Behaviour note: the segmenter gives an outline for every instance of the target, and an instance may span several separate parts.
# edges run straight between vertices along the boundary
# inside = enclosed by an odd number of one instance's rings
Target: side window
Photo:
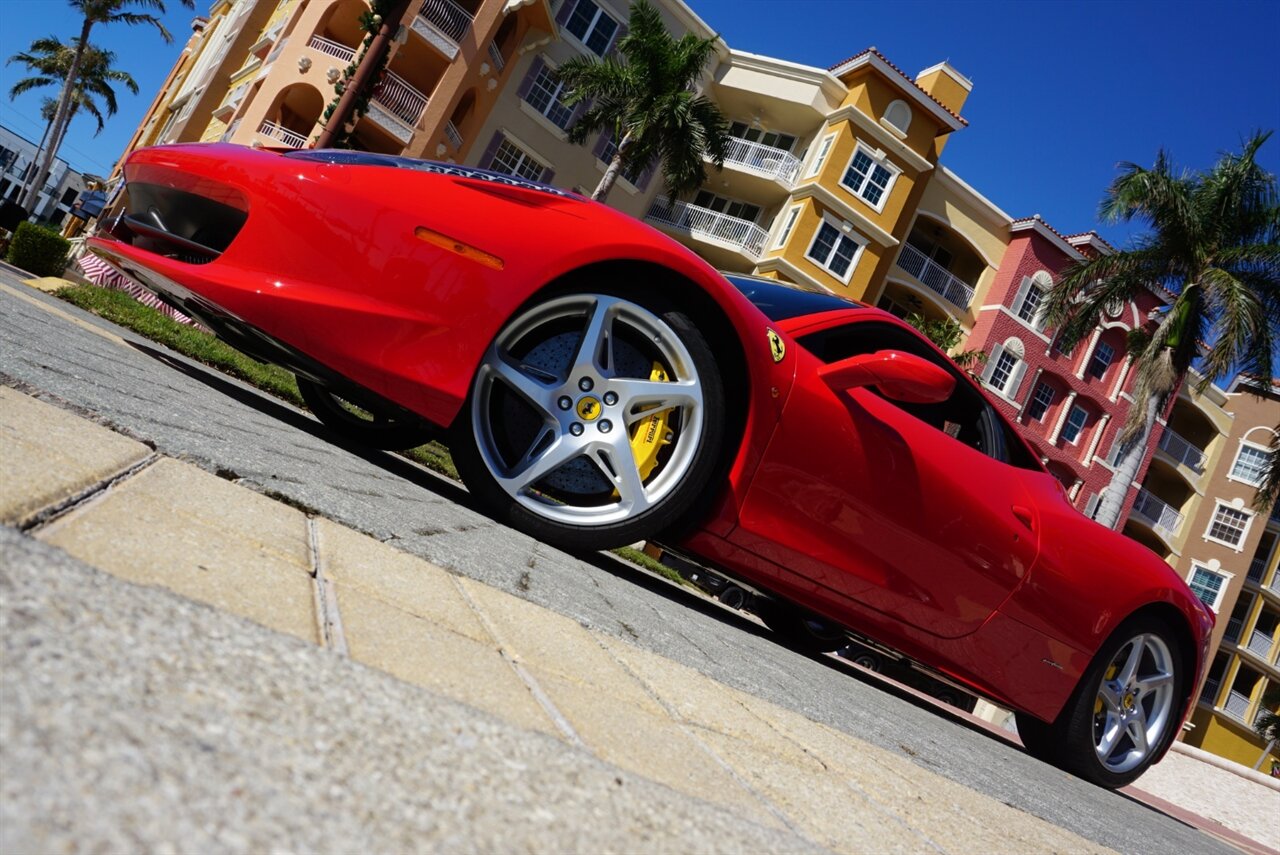
[[[930,345],[915,334],[897,327],[877,322],[857,322],[800,336],[797,343],[828,365],[852,356],[884,350],[899,350],[925,359],[945,369],[957,379],[955,391],[948,400],[934,404],[913,404],[891,401],[895,407],[955,439],[1005,463],[1034,471],[1043,471],[1011,428],[980,392],[973,387],[950,360],[938,354]]]

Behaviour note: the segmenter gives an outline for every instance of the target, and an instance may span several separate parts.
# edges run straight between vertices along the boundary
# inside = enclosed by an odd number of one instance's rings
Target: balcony
[[[801,164],[799,159],[789,152],[775,147],[734,137],[730,139],[726,154],[725,164],[733,168],[745,170],[777,182],[785,189],[790,189],[796,178]]]
[[[451,0],[425,0],[412,23],[412,30],[451,60],[457,56],[462,41],[473,21],[472,14]]]
[[[312,35],[307,46],[349,64],[354,59],[355,49],[318,35]]]
[[[683,233],[712,246],[722,248],[755,261],[759,259],[767,239],[767,232],[755,223],[741,218],[729,216],[706,208],[679,201],[672,203],[667,198],[660,196],[655,199],[644,219],[671,230]]]
[[[445,133],[447,138],[455,150],[460,150],[463,144],[463,139],[457,128],[451,120],[445,124]]]
[[[1140,489],[1130,514],[1130,518],[1146,524],[1167,541],[1175,537],[1183,521],[1182,514],[1144,489]]]
[[[904,243],[896,261],[897,266],[908,273],[925,286],[959,308],[967,309],[974,296],[974,288],[952,274],[909,243]]]
[[[1185,466],[1198,474],[1203,474],[1205,452],[1170,429],[1166,428],[1159,439],[1158,448],[1177,465]]]
[[[1223,641],[1231,643],[1238,643],[1243,629],[1243,619],[1233,617],[1228,622],[1224,632]]]
[[[270,121],[264,121],[259,128],[258,133],[280,141],[292,148],[305,148],[308,140],[305,135],[290,130]]]
[[[1273,646],[1273,639],[1271,635],[1259,630],[1255,629],[1251,635],[1246,648],[1252,653],[1264,661],[1269,661],[1269,656]]]
[[[368,116],[389,133],[404,144],[409,142],[422,115],[428,100],[427,96],[415,88],[397,74],[388,70],[384,72],[382,80],[375,89],[369,106]]]
[[[253,81],[249,81],[241,84],[230,92],[219,106],[214,110],[212,115],[219,120],[226,121],[234,115]]]
[[[1250,698],[1242,693],[1232,690],[1229,693],[1221,709],[1226,714],[1237,721],[1243,724],[1248,724],[1247,715],[1250,704]]]
[[[1220,687],[1220,681],[1216,679],[1207,679],[1203,687],[1200,696],[1200,701],[1212,705],[1216,699],[1218,691]]]
[[[496,42],[490,42],[488,46],[488,51],[489,61],[496,73],[501,73],[505,67],[506,61],[501,52]]]
[[[1265,557],[1261,557],[1252,559],[1247,575],[1247,580],[1261,586],[1263,577],[1265,573],[1267,561]]]

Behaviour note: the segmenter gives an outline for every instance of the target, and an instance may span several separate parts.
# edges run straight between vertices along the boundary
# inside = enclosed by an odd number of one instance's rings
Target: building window
[[[865,201],[878,211],[882,209],[898,170],[881,157],[874,156],[860,144],[841,180],[841,184],[851,192]]]
[[[60,204],[70,207],[74,203],[78,195],[78,191],[73,188],[68,188],[63,194],[60,201]]]
[[[895,129],[904,134],[908,131],[912,116],[910,106],[904,100],[896,100],[887,107],[884,116],[884,120]]]
[[[607,166],[611,163],[619,150],[612,131],[605,131],[596,157]],[[620,175],[623,179],[638,189],[647,182],[645,178],[646,167],[642,164],[633,164],[621,170]]]
[[[1006,351],[1000,354],[991,373],[990,382],[993,388],[1003,391],[1011,379],[1015,368],[1019,360],[1012,354]]]
[[[525,97],[526,102],[562,130],[567,130],[572,118],[573,110],[565,105],[561,99],[564,94],[564,86],[550,66],[544,65],[534,78]]]
[[[817,230],[813,241],[807,252],[807,257],[830,272],[842,281],[848,282],[861,247],[860,243],[844,233],[830,222],[823,221]]]
[[[521,148],[513,143],[508,139],[504,138],[498,146],[488,167],[495,171],[520,177],[533,181],[540,181],[545,173],[547,168]]]
[[[1102,379],[1115,357],[1115,349],[1110,345],[1104,342],[1098,342],[1086,371],[1087,375],[1097,379]]]
[[[759,128],[749,126],[742,122],[733,122],[730,127],[730,135],[737,138],[790,152],[794,146],[796,138],[792,135],[775,132],[767,132]]]
[[[618,22],[606,13],[592,0],[579,0],[565,24],[565,29],[573,35],[581,43],[597,56],[602,56],[607,52],[618,29]]]
[[[995,345],[989,355],[982,377],[985,384],[991,389],[1009,400],[1014,400],[1026,370],[1026,363],[1023,358],[1025,353],[1022,342],[1015,337],[1011,337],[1002,344]]]
[[[1212,611],[1217,612],[1226,588],[1227,576],[1210,570],[1199,565],[1193,565],[1188,584],[1193,593]]]
[[[1043,327],[1040,321],[1040,311],[1047,288],[1033,277],[1025,277],[1022,282],[1013,305],[1014,314],[1020,319],[1034,326],[1038,329]]]
[[[817,175],[823,167],[833,145],[836,135],[832,133],[821,140],[817,149],[816,155],[808,171],[807,176],[810,177]]]
[[[752,222],[757,222],[762,209],[757,205],[716,195],[702,189],[696,195],[693,202],[694,205],[727,215]]]
[[[1056,394],[1052,386],[1042,380],[1036,387],[1026,412],[1026,421],[1033,422],[1041,420],[1052,403]]]
[[[794,228],[795,224],[802,209],[801,206],[794,206],[787,213],[782,228],[774,245],[775,248],[779,248],[785,245],[791,234]]]
[[[1073,445],[1077,443],[1088,419],[1088,412],[1079,405],[1073,405],[1062,431],[1061,436],[1064,441]]]
[[[1215,541],[1239,550],[1250,523],[1251,514],[1220,502],[1217,507],[1205,537],[1210,540]]]
[[[1239,480],[1254,486],[1261,484],[1265,473],[1271,461],[1272,453],[1269,449],[1242,443],[1240,447],[1230,473],[1232,479]]]

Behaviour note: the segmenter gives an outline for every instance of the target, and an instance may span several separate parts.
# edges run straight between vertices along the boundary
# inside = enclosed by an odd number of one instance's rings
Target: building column
[[[1102,333],[1102,327],[1097,327],[1091,337],[1088,345],[1083,355],[1079,367],[1075,374],[1078,379],[1083,379],[1083,376]]]
[[[1069,491],[1069,497],[1072,503],[1074,504],[1084,483],[1082,479],[1076,478],[1072,486]]]
[[[1064,402],[1062,411],[1048,440],[1049,445],[1054,445],[1058,439],[1061,432],[1070,413],[1075,399],[1078,393],[1072,390],[1067,396]]]
[[[1111,413],[1106,413],[1101,416],[1095,429],[1095,434],[1083,459],[1086,466],[1092,465],[1094,455],[1101,440],[1111,417]]]
[[[1112,402],[1118,400],[1133,366],[1134,362],[1133,358],[1131,354],[1126,354],[1124,363],[1120,371],[1115,385],[1109,397]]]
[[[1022,424],[1027,407],[1032,400],[1037,386],[1038,380],[1043,371],[1043,367],[1038,367],[1032,379],[1029,387],[1030,391],[1026,401],[1020,409],[1016,418],[1016,423]]]

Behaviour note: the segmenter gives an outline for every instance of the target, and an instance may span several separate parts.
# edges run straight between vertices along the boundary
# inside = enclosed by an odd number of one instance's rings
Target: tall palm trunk
[[[54,123],[52,117],[47,123],[40,142],[32,159],[32,165],[38,162],[50,137],[50,133]],[[34,178],[34,171],[30,173],[21,181],[17,198],[21,199],[29,186],[29,182]]]
[[[1094,520],[1099,523],[1113,529],[1117,527],[1129,488],[1136,480],[1155,422],[1162,396],[1151,394],[1146,399],[1142,428],[1135,435],[1126,440],[1122,439],[1122,452],[1111,480],[1104,490]]]
[[[621,171],[621,166],[625,152],[632,146],[632,138],[629,131],[623,137],[617,148],[616,152],[591,197],[595,201],[603,201],[615,183]]]
[[[55,115],[53,129],[51,133],[52,140],[60,142],[70,118],[72,96],[76,81],[79,75],[84,54],[93,22],[86,17],[83,25],[71,66],[66,76]],[[40,190],[48,178],[57,149],[57,145],[50,145],[44,154],[32,185],[27,191],[20,204],[27,212],[32,212]]]

